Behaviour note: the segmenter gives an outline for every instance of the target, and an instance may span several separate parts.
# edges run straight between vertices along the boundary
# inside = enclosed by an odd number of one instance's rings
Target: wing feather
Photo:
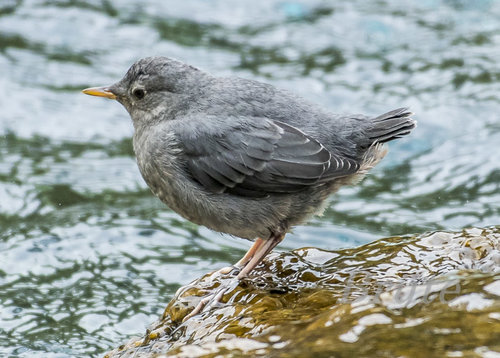
[[[274,193],[291,193],[354,173],[359,169],[359,165],[355,160],[331,154],[321,143],[298,129],[285,123],[264,118],[253,118],[253,122],[234,120],[234,124],[226,130],[215,135],[198,130],[195,138],[181,138],[180,143],[184,144],[185,168],[192,178],[207,190],[214,193],[226,193],[248,197],[262,197]]]

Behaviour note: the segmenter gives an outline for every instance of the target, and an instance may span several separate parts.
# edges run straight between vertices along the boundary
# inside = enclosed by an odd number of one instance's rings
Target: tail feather
[[[394,139],[400,138],[410,133],[416,126],[416,121],[410,117],[413,113],[408,110],[408,108],[400,108],[381,115],[375,118],[371,121],[372,125],[368,132],[369,138],[375,143],[384,143]]]

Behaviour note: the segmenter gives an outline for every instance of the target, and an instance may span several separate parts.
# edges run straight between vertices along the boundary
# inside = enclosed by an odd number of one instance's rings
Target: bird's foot
[[[285,233],[277,233],[267,240],[257,239],[241,260],[240,260],[233,266],[223,268],[213,273],[216,275],[234,274],[236,276],[230,278],[226,283],[222,282],[220,287],[213,293],[202,299],[196,307],[189,314],[184,317],[183,322],[187,321],[192,317],[212,307],[216,304],[220,302],[223,296],[236,288],[242,279],[248,276],[248,275],[263,259],[277,244],[283,240]]]
[[[236,275],[240,272],[243,267],[240,266],[240,265],[234,264],[236,265],[229,266],[219,269],[216,273],[224,275],[233,274],[231,275]]]
[[[230,280],[226,283],[223,283],[217,290],[201,300],[195,308],[187,315],[183,318],[182,323],[188,320],[194,316],[202,312],[210,309],[216,305],[217,303],[221,302],[223,295],[232,291],[239,285],[240,279],[236,277]]]

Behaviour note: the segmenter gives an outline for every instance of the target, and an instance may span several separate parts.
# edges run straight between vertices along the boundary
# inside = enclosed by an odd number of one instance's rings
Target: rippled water
[[[267,357],[446,357],[462,356],[483,357],[496,357],[500,350],[500,230],[495,228],[482,230],[475,228],[456,233],[439,232],[413,237],[396,237],[384,239],[356,248],[333,251],[306,248],[271,256],[265,266],[255,270],[254,277],[226,290],[222,302],[182,323],[182,319],[198,302],[201,297],[221,287],[231,286],[231,278],[214,274],[206,276],[179,291],[167,307],[162,318],[153,324],[142,337],[133,339],[109,353],[104,358],[156,357],[165,352],[177,358],[234,356]]]
[[[136,168],[130,142],[132,128],[127,113],[118,104],[81,95],[81,88],[115,82],[137,58],[152,55],[170,55],[220,75],[236,75],[265,81],[293,91],[336,112],[377,114],[401,106],[411,106],[420,125],[411,136],[392,144],[389,155],[360,186],[340,190],[324,216],[290,234],[280,248],[286,250],[307,246],[329,249],[359,246],[382,236],[500,225],[500,114],[500,2],[492,0],[359,1],[257,1],[237,3],[225,1],[159,1],[4,0],[0,2],[0,109],[0,338],[0,355],[52,357],[97,356],[121,343],[126,336],[141,334],[148,324],[156,319],[179,287],[213,270],[238,260],[250,243],[198,228],[168,210],[149,193]]]

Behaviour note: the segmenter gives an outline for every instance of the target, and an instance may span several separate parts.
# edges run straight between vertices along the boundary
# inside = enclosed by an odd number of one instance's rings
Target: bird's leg
[[[263,260],[265,256],[271,252],[273,248],[279,244],[283,239],[285,235],[283,232],[279,234],[276,234],[267,240],[257,239],[256,241],[240,261],[235,266],[241,265],[243,268],[239,273],[236,278],[231,279],[230,284],[219,288],[216,292],[202,299],[196,307],[189,314],[184,317],[183,322],[184,322],[202,311],[206,307],[210,307],[215,303],[220,301],[225,293],[232,290],[238,285],[240,280],[245,277]]]
[[[264,242],[264,240],[260,238],[257,238],[254,243],[244,256],[235,264],[236,267],[241,268],[242,268],[248,264],[253,257],[255,253]]]
[[[237,278],[239,280],[245,277],[263,260],[265,256],[271,252],[273,248],[277,246],[284,238],[285,234],[279,233],[281,234],[276,234],[267,240],[263,240],[263,244],[259,245],[259,246],[249,262],[243,268],[238,275]]]
[[[235,265],[223,268],[217,271],[222,274],[227,274],[231,272],[235,269],[239,270],[246,266],[251,260],[253,257],[255,253],[264,242],[261,238],[257,238],[253,244],[246,253]]]

